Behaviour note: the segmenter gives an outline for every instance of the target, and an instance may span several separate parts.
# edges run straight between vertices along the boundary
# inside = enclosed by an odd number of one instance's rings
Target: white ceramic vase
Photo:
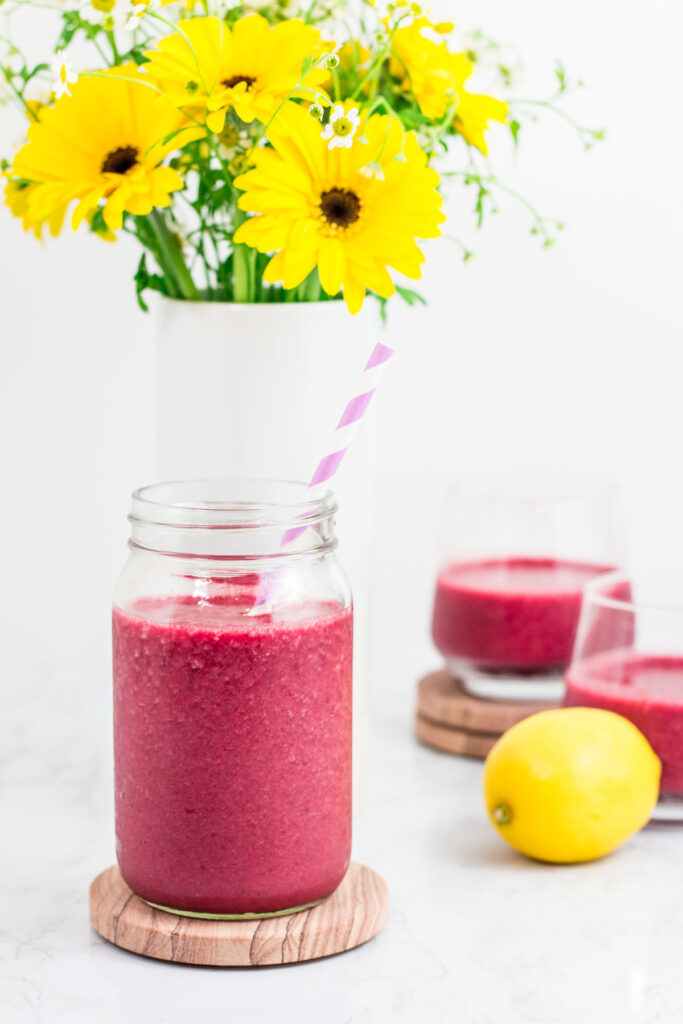
[[[324,452],[348,399],[355,393],[362,370],[377,337],[380,325],[374,308],[352,318],[342,302],[247,304],[196,302],[161,299],[157,308],[156,357],[159,479],[264,478],[308,481]],[[370,584],[374,497],[374,426],[371,408],[332,486],[338,500],[337,531],[340,539],[339,558],[351,582],[355,606],[354,703],[354,793],[357,807],[362,803],[366,773],[369,730],[370,621]]]

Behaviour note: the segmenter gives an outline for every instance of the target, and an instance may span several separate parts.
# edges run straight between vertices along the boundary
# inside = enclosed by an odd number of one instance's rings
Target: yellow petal
[[[333,296],[337,295],[341,289],[346,268],[346,253],[343,245],[338,239],[330,238],[325,240],[321,243],[318,262],[321,285],[327,294]]]

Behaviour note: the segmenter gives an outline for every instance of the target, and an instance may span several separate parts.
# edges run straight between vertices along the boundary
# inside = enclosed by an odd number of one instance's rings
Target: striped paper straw
[[[377,343],[366,365],[360,380],[358,392],[348,403],[337,426],[327,450],[317,467],[308,487],[305,500],[314,501],[328,490],[329,483],[338,471],[375,393],[389,361],[394,353],[394,349],[381,343]],[[283,536],[282,545],[285,546],[293,542],[305,532],[306,526],[290,528]]]
[[[305,500],[313,501],[328,491],[330,482],[337,473],[384,374],[388,363],[394,353],[394,349],[381,343],[377,343],[374,348],[361,376],[357,393],[347,404],[324,456],[320,461],[306,491]],[[260,593],[248,615],[268,614],[271,604],[269,597],[267,579],[262,577]],[[294,542],[306,531],[307,525],[290,528],[283,536],[280,546],[285,547]]]

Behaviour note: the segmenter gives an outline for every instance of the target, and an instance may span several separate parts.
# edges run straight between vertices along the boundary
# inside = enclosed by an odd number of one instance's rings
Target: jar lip
[[[309,526],[333,516],[337,509],[337,503],[331,490],[311,497],[306,483],[296,481],[257,479],[196,479],[163,482],[145,486],[133,491],[129,521],[167,527],[230,530],[281,528],[294,525]]]

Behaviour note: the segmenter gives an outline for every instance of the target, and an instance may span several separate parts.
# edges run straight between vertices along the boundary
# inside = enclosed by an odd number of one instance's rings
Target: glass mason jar
[[[193,916],[269,916],[312,905],[330,894],[340,883],[349,865],[351,830],[352,607],[349,587],[335,557],[334,500],[331,494],[309,501],[304,485],[280,482],[210,482],[165,483],[138,490],[132,497],[130,555],[115,589],[113,617],[114,723],[117,856],[122,875],[134,892],[155,906]],[[282,543],[289,528],[296,538]]]
[[[508,480],[471,479],[459,483],[450,493],[433,609],[432,638],[452,677],[461,681],[470,692],[486,698],[533,700],[559,699],[563,692],[563,673],[570,660],[584,585],[591,579],[618,566],[618,561],[611,488],[583,481],[549,476]]]
[[[644,734],[662,763],[659,803],[653,815],[654,820],[683,822],[683,577],[618,572],[594,580],[586,588],[572,661],[566,676],[565,706],[595,707],[613,711],[627,718]]]

